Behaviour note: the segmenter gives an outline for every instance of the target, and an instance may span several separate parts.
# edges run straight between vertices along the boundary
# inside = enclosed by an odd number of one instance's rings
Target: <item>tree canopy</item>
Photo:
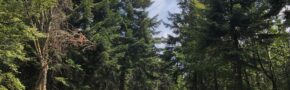
[[[149,17],[147,8],[150,7],[154,0],[36,0],[0,0],[0,90],[290,90],[290,60],[289,15],[289,0],[177,0],[181,13],[170,13],[168,19],[171,21],[163,23],[156,18],[159,16]],[[176,35],[160,39],[155,37],[158,33],[160,24],[164,24],[173,31]],[[155,44],[164,43],[165,47],[157,48]]]

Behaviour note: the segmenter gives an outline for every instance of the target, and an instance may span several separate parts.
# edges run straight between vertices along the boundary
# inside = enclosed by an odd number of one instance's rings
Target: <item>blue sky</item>
[[[149,12],[149,17],[153,17],[157,15],[158,15],[158,20],[162,20],[163,22],[167,22],[167,23],[169,22],[167,18],[169,17],[168,12],[175,13],[176,13],[180,12],[180,8],[179,10],[177,3],[177,0],[152,0],[154,3],[147,9]],[[156,29],[161,32],[156,36],[161,37],[166,37],[169,35],[167,34],[173,35],[172,31],[168,28],[165,27],[163,23],[161,23],[159,27]]]

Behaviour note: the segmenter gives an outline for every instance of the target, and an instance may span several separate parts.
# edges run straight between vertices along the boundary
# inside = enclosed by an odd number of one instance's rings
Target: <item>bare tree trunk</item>
[[[39,74],[39,81],[38,81],[36,90],[47,90],[47,79],[48,67],[48,63],[47,65],[48,61],[49,60],[45,60],[41,61],[41,67],[42,65],[41,72]]]
[[[44,11],[41,13],[42,17],[40,17],[38,22],[36,22],[36,26],[38,30],[44,33],[48,33],[46,34],[48,35],[44,42],[42,39],[41,41],[37,39],[37,40],[34,41],[36,50],[38,54],[39,59],[41,64],[40,71],[37,82],[35,90],[47,90],[47,75],[49,66],[49,57],[48,59],[49,53],[48,55],[49,51],[48,47],[51,43],[49,41],[50,39],[49,32],[51,24],[51,10],[47,11],[49,12],[43,13],[46,11]]]
[[[43,79],[43,81],[41,87],[42,85],[42,89],[40,90],[46,90],[47,88],[47,75],[48,69],[48,65],[45,65],[43,69],[43,75],[42,73]]]

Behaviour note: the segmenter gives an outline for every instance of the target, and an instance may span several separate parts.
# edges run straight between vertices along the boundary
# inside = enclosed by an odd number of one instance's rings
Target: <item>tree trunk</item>
[[[215,87],[214,85],[215,89],[216,90],[218,90],[219,87],[217,77],[217,73],[215,69],[214,74],[214,79]]]
[[[272,90],[278,90],[276,79],[275,75],[273,74],[276,74],[272,72],[274,71],[272,71],[270,79],[272,83]]]
[[[245,81],[247,85],[247,90],[251,90],[252,88],[249,80],[249,76],[247,72],[247,69],[244,69]]]
[[[236,69],[235,74],[235,81],[236,79],[235,83],[236,82],[235,86],[235,90],[243,90],[243,84],[242,73],[242,69],[240,60],[238,60],[235,65],[236,66],[235,69]]]
[[[287,86],[288,90],[290,90],[290,78],[287,78],[287,81],[288,85]],[[287,73],[286,71],[287,75],[286,77],[289,77],[288,71]]]
[[[47,79],[48,67],[48,63],[47,65],[48,61],[49,60],[42,60],[41,63],[41,70],[39,74],[38,80],[36,88],[36,90],[47,90]]]
[[[119,82],[120,82],[119,86],[119,90],[125,90],[126,76],[126,72],[125,68],[121,68],[121,72],[119,78]]]
[[[275,75],[271,75],[270,79],[272,83],[272,90],[278,90],[277,83],[276,85],[276,80],[274,76]]]
[[[243,90],[243,85],[242,70],[242,61],[240,56],[237,52],[236,54],[234,54],[232,59],[234,60],[234,69],[233,67],[234,71],[234,73],[235,83],[236,81],[235,86],[235,90]],[[240,52],[239,42],[238,40],[239,34],[238,36],[238,31],[234,29],[234,26],[231,26],[232,33],[232,37],[234,42],[233,47],[234,45],[234,50],[238,52]]]
[[[290,77],[289,73],[288,66],[289,63],[288,62],[285,68],[285,72],[284,70],[285,74],[285,76],[288,77]],[[286,90],[290,90],[290,78],[287,78],[287,87],[288,89]]]
[[[236,53],[237,54],[233,55],[233,58],[231,58],[235,61],[233,61],[233,65],[235,84],[235,90],[243,90],[243,85],[242,70],[242,60],[239,54]],[[229,23],[230,24],[230,28],[229,31],[230,29],[232,39],[234,43],[233,44],[234,50],[239,52],[240,51],[239,40],[240,35],[238,30],[236,28],[239,26],[234,23],[237,21],[235,21],[232,16]],[[233,16],[234,1],[232,0],[230,0],[230,12]]]
[[[279,90],[277,88],[276,81],[275,80],[271,80],[272,82],[272,90]]]

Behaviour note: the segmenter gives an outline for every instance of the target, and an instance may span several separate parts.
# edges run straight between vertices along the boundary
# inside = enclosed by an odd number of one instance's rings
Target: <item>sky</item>
[[[178,6],[177,4],[177,0],[152,0],[153,2],[153,3],[147,10],[149,13],[149,17],[153,17],[157,15],[158,15],[158,20],[162,20],[162,21],[167,23],[171,22],[167,19],[169,17],[168,13],[170,12],[171,13],[177,13],[181,11]],[[155,30],[157,30],[161,32],[156,36],[159,37],[167,37],[169,33],[169,35],[174,35],[172,31],[171,32],[170,28],[166,28],[164,24],[162,22],[159,27]]]

